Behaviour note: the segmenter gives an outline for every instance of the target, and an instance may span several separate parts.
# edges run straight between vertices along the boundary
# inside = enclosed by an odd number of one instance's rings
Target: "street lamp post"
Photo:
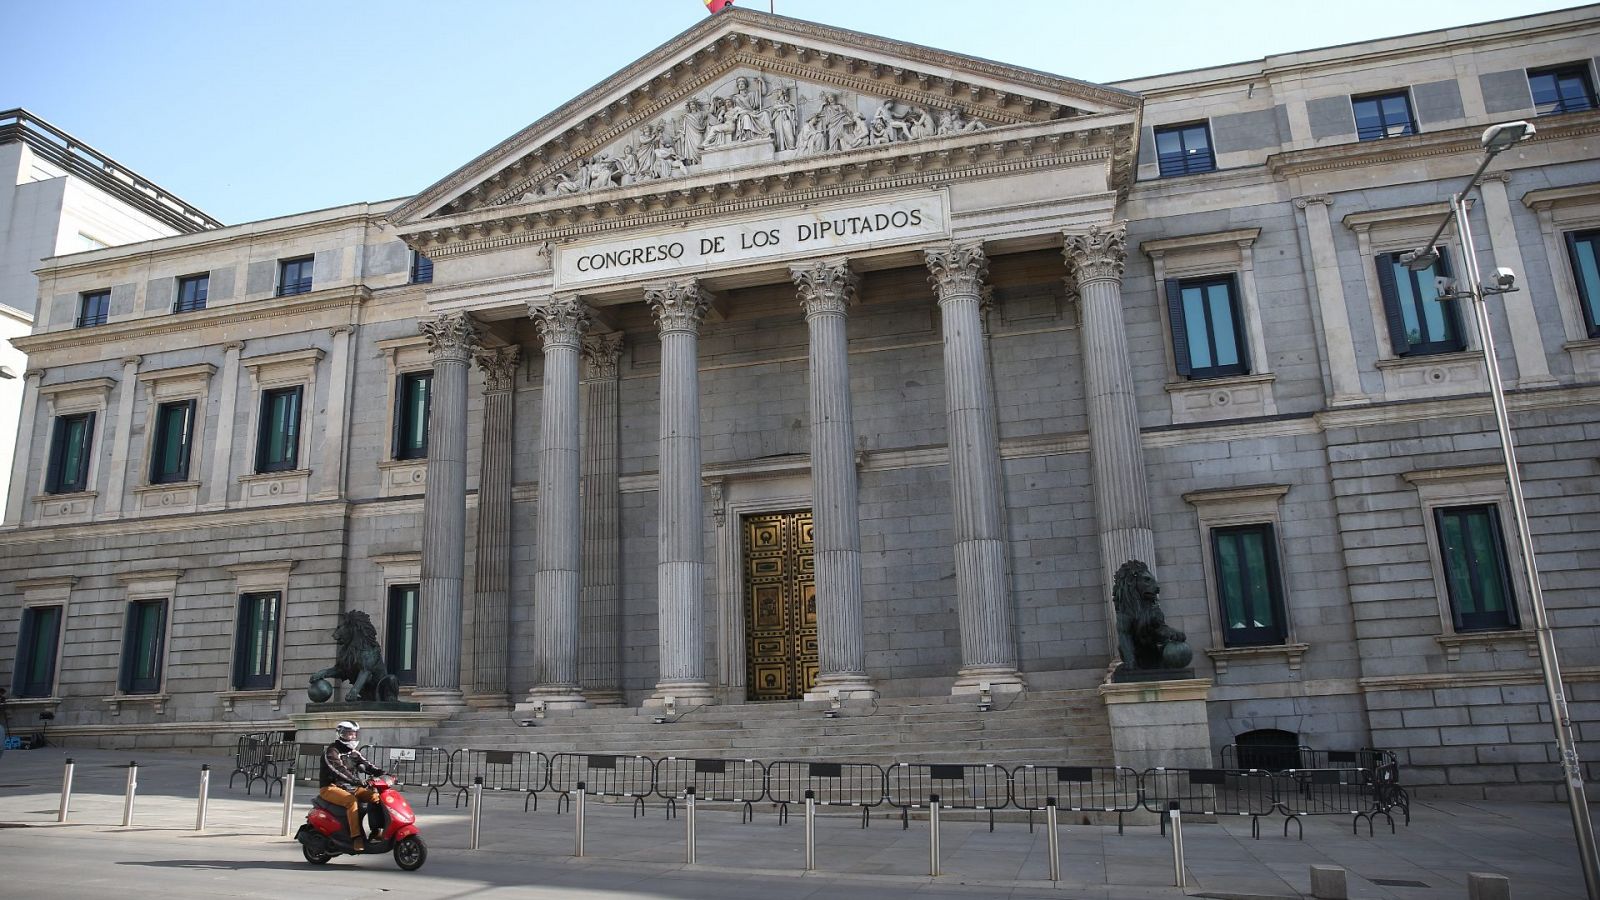
[[[1426,245],[1402,258],[1410,269],[1421,272],[1439,259],[1435,244],[1453,218],[1463,255],[1463,280],[1450,296],[1471,303],[1480,336],[1511,499],[1527,594],[1534,618],[1537,645],[1588,896],[1592,900],[1600,900],[1600,859],[1597,855],[1595,835],[1587,806],[1581,765],[1576,748],[1553,635],[1543,599],[1526,506],[1485,297],[1515,291],[1515,273],[1499,267],[1492,284],[1482,282],[1465,202],[1494,156],[1536,133],[1533,124],[1519,121],[1492,126],[1481,137],[1486,156],[1464,189],[1452,196],[1450,213]]]

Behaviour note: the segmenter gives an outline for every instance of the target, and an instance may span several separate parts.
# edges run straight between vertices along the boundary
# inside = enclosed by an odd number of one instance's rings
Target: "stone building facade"
[[[1426,240],[1481,157],[1478,136],[1489,123],[1529,118],[1539,134],[1498,158],[1470,213],[1484,265],[1516,269],[1521,287],[1492,311],[1547,599],[1586,758],[1600,753],[1600,646],[1593,607],[1600,539],[1600,281],[1593,264],[1600,210],[1594,90],[1600,7],[1584,8],[1100,86],[737,8],[706,20],[408,200],[345,207],[51,259],[44,264],[13,492],[0,538],[0,665],[21,710],[50,709],[68,737],[165,741],[284,725],[341,609],[368,610],[411,695],[433,708],[727,703],[1092,688],[1115,658],[1111,575],[1127,559],[1149,563],[1169,617],[1195,648],[1215,746],[1247,733],[1283,733],[1316,747],[1397,749],[1416,782],[1523,789],[1558,779],[1478,336],[1432,282],[1461,252],[1448,235],[1438,271],[1410,274],[1393,256]],[[171,314],[172,292],[203,274],[206,308]],[[75,327],[83,297],[110,289],[106,324]]]

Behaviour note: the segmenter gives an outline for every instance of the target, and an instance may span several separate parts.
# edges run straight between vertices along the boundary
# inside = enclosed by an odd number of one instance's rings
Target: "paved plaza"
[[[685,818],[668,819],[663,801],[651,797],[644,816],[636,818],[627,803],[589,802],[585,859],[573,858],[574,817],[543,794],[538,811],[524,813],[522,796],[490,795],[485,803],[480,851],[469,850],[469,815],[449,795],[427,807],[423,790],[410,792],[431,856],[420,873],[403,873],[386,857],[342,858],[319,870],[303,862],[297,845],[281,836],[283,802],[227,785],[231,761],[197,756],[45,748],[0,756],[0,850],[6,861],[0,895],[20,897],[362,896],[392,891],[406,897],[508,896],[741,898],[992,897],[1153,898],[1185,896],[1172,885],[1171,846],[1152,824],[1115,827],[1073,824],[1062,827],[1061,882],[1049,882],[1044,829],[1003,818],[992,833],[969,813],[946,814],[941,831],[943,875],[929,878],[929,829],[924,819],[903,830],[896,816],[878,810],[869,828],[859,828],[859,814],[823,814],[817,825],[817,872],[805,873],[803,816],[799,811],[782,827],[771,805],[756,806],[754,823],[744,824],[736,807],[701,807],[698,822],[698,865],[684,865]],[[1347,868],[1351,898],[1463,898],[1468,871],[1507,874],[1517,898],[1581,898],[1582,888],[1566,806],[1555,804],[1421,801],[1397,834],[1352,835],[1347,818],[1306,820],[1304,841],[1282,837],[1282,818],[1263,820],[1261,840],[1252,839],[1249,819],[1188,825],[1185,830],[1190,897],[1298,897],[1309,894],[1309,865],[1330,864]],[[76,759],[74,798],[68,825],[56,822],[63,759]],[[200,764],[212,765],[212,790],[205,832],[194,832]],[[120,827],[129,758],[141,763],[133,826]],[[310,793],[301,789],[292,822],[298,828]]]

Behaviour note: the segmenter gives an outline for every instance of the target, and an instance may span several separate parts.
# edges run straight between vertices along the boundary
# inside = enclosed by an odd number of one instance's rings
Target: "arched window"
[[[1236,736],[1237,764],[1240,768],[1278,771],[1302,767],[1298,734],[1276,729],[1257,729]]]

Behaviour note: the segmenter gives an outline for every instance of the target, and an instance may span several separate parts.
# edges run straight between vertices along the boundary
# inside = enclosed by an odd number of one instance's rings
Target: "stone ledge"
[[[1176,680],[1100,684],[1098,692],[1106,704],[1137,703],[1155,701],[1167,701],[1206,700],[1212,683],[1209,679],[1196,678]]]
[[[1528,656],[1532,658],[1538,658],[1538,644],[1536,632],[1517,630],[1461,633],[1435,636],[1435,640],[1445,651],[1446,661],[1458,661],[1463,647],[1484,647],[1521,642],[1525,643]]]
[[[1226,674],[1231,661],[1238,660],[1268,658],[1283,655],[1290,671],[1300,671],[1302,662],[1302,658],[1309,648],[1309,644],[1303,643],[1212,649],[1204,650],[1213,661],[1217,675]]]
[[[163,715],[165,711],[165,705],[173,699],[171,693],[158,693],[154,694],[119,694],[104,698],[102,702],[107,703],[113,716],[120,715],[121,711],[121,705],[127,703],[148,703],[153,705],[154,712],[158,715]]]
[[[232,713],[236,703],[242,701],[266,700],[270,701],[271,709],[276,712],[281,710],[282,702],[287,693],[286,689],[278,689],[254,690],[233,690],[220,692],[216,695],[222,702],[222,707],[225,712]]]

